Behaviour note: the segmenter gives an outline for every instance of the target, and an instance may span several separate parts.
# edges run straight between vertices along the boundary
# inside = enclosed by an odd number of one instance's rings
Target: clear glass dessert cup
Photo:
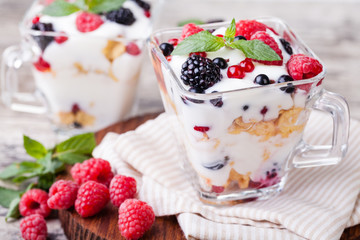
[[[4,104],[12,110],[41,114],[47,114],[52,122],[56,131],[70,135],[91,131],[96,131],[128,117],[133,107],[144,53],[146,38],[151,33],[151,25],[147,26],[148,33],[143,32],[143,38],[134,38],[118,36],[114,38],[115,33],[110,33],[111,37],[105,35],[118,23],[111,23],[111,29],[107,26],[103,30],[83,33],[79,31],[75,34],[62,32],[33,30],[31,26],[37,13],[41,9],[42,1],[35,1],[31,8],[29,9],[20,25],[21,39],[21,44],[8,47],[3,53],[1,71],[1,98]],[[19,86],[29,79],[19,78],[19,69],[26,63],[30,63],[36,88],[36,92],[19,92]],[[71,29],[75,29],[75,19],[72,24]],[[131,26],[125,26],[128,32]],[[65,21],[70,22],[69,17]]]
[[[180,149],[184,154],[184,167],[203,202],[220,205],[244,202],[256,199],[266,199],[283,190],[290,169],[322,166],[338,164],[344,156],[347,150],[349,126],[349,111],[348,106],[344,98],[337,94],[324,90],[321,83],[325,76],[325,69],[315,77],[303,80],[252,87],[221,92],[205,93],[194,93],[186,90],[160,49],[159,44],[173,38],[178,38],[181,34],[181,28],[156,31],[152,34],[148,42],[150,53],[166,112],[175,130]],[[310,113],[313,109],[322,111],[330,114],[333,120],[333,133],[331,145],[315,146],[307,144],[302,138]],[[319,59],[289,28],[283,21],[276,18],[258,18],[257,20],[274,29],[278,34],[286,39],[298,51],[314,58]],[[279,106],[273,106],[279,102],[275,98],[288,89],[292,89],[288,95],[293,105],[283,109]],[[247,112],[255,109],[263,114],[262,119],[246,119]],[[224,26],[228,27],[229,23],[203,25],[203,29],[212,29]],[[278,115],[267,115],[268,108],[279,107]]]

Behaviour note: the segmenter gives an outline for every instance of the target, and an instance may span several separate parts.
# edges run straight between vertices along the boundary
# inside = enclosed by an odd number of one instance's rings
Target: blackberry
[[[151,7],[150,4],[144,1],[140,0],[132,0],[137,3],[138,6],[142,8],[146,11],[149,11]]]
[[[44,51],[49,44],[54,40],[54,37],[52,36],[32,36],[33,38],[37,43],[42,51]],[[36,22],[36,23],[32,25],[31,29],[43,32],[54,32],[53,25],[50,23],[46,23]]]
[[[220,68],[218,65],[214,64],[212,60],[207,58],[202,57],[197,55],[192,55],[183,63],[181,73],[181,78],[184,84],[192,87],[199,88],[204,90],[208,88],[213,86],[213,85],[221,80]]]
[[[280,38],[280,41],[284,48],[286,52],[290,55],[294,54],[293,53],[293,51],[289,42],[282,38]]]
[[[127,25],[132,25],[136,20],[131,10],[130,9],[121,7],[121,8],[107,12],[105,15],[108,20],[113,21],[120,24]]]

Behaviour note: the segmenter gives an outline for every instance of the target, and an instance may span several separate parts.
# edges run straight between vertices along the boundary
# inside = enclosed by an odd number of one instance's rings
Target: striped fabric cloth
[[[360,223],[360,123],[354,120],[351,121],[349,145],[349,151],[341,163],[335,166],[331,166],[291,170],[284,192],[266,201],[257,201],[224,207],[206,205],[199,201],[197,194],[181,168],[182,156],[177,150],[175,136],[169,123],[169,115],[163,114],[154,120],[150,120],[133,131],[120,135],[113,133],[107,134],[103,141],[94,151],[94,156],[109,160],[114,170],[118,173],[132,176],[136,178],[139,184],[138,191],[138,198],[149,203],[154,209],[156,216],[176,215],[179,223],[187,239],[322,239],[326,240],[339,239],[344,229]],[[313,113],[305,131],[305,140],[310,143],[317,144],[327,144],[331,142],[332,127],[331,120],[325,115],[318,113]]]

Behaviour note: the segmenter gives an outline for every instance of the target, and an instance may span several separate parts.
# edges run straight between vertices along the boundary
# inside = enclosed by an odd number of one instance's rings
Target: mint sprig
[[[80,10],[80,8],[78,5],[70,3],[64,0],[56,0],[46,7],[44,9],[42,12],[45,16],[46,15],[57,17],[66,16],[76,12]]]
[[[78,162],[81,162],[92,157],[92,152],[96,144],[94,133],[87,133],[72,137],[67,140],[56,145],[50,149],[46,149],[43,144],[26,136],[23,137],[24,141],[24,147],[27,153],[34,158],[34,161],[26,161],[11,164],[0,172],[0,180],[9,181],[16,184],[20,184],[29,179],[34,179],[36,183],[37,188],[48,190],[56,178],[57,174],[65,169],[65,164],[74,164]],[[6,218],[15,218],[19,217],[18,206],[21,195],[26,191],[18,191],[2,187],[0,187],[0,205],[9,209],[8,214]],[[32,188],[35,184],[30,184],[27,189]]]
[[[240,40],[234,41],[235,36],[236,32],[236,26],[235,19],[233,19],[229,27],[226,29],[224,38],[212,35],[209,31],[202,31],[198,33],[192,35],[186,38],[178,44],[172,53],[172,55],[186,55],[193,52],[213,52],[218,50],[225,46],[231,48],[240,50],[244,53],[245,57],[257,60],[270,61],[278,61],[282,59],[280,57],[271,47],[259,40]]]
[[[186,39],[179,43],[172,53],[172,55],[184,55],[188,54],[192,52],[193,52],[216,51],[223,47],[224,43],[223,39],[213,35],[210,32],[206,31],[202,31],[198,33],[190,36],[186,38]]]
[[[56,0],[50,4],[51,5],[46,6],[42,12],[43,14],[56,17],[66,16],[81,10],[84,11],[97,14],[106,12],[120,8],[126,0],[77,0],[73,3],[70,3],[64,0]]]

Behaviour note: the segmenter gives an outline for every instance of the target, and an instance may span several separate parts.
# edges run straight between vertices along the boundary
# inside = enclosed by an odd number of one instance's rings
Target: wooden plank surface
[[[65,233],[68,238],[72,240],[98,240],[106,239],[108,240],[123,239],[118,229],[117,219],[117,208],[113,206],[110,202],[107,207],[94,217],[86,218],[81,217],[73,210],[65,210],[59,211],[59,218]],[[142,239],[157,240],[168,240],[166,239],[183,240],[185,238],[178,224],[175,216],[170,216],[168,217],[157,217],[155,223],[151,229],[144,235]],[[96,133],[97,144],[99,143],[108,132],[123,133],[127,131],[133,130],[147,120],[155,118],[158,114],[154,113],[130,119],[124,122],[120,122]],[[346,229],[342,235],[341,240],[360,240],[360,225],[358,225],[353,227]],[[64,175],[63,178],[72,178],[68,175]]]

